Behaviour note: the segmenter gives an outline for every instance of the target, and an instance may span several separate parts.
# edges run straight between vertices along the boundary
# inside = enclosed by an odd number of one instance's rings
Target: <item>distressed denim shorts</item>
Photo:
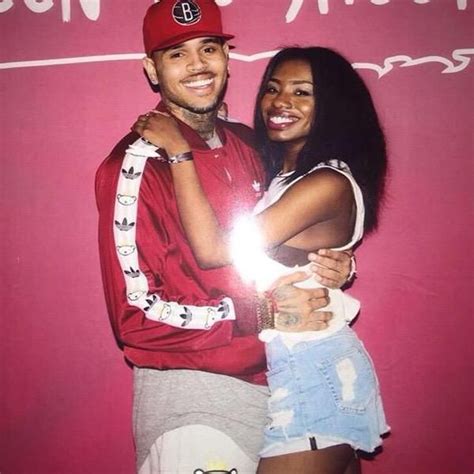
[[[259,456],[266,457],[300,451],[319,449],[340,444],[349,444],[355,449],[371,452],[382,443],[380,435],[390,430],[386,423],[378,383],[372,361],[356,334],[347,326],[336,333],[323,339],[301,342],[289,349],[279,336],[266,344],[267,362],[269,370],[267,374],[271,396],[269,400],[269,413],[270,421],[265,430],[265,444]]]

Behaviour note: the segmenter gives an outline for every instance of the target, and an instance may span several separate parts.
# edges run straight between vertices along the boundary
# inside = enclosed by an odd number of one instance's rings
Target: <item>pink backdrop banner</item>
[[[158,100],[147,84],[142,69],[141,22],[148,0],[0,0],[0,48],[2,246],[0,377],[0,473],[5,474],[133,473],[134,461],[131,422],[131,372],[116,345],[107,318],[99,272],[93,179],[96,168],[139,114],[150,109]],[[473,302],[473,169],[472,158],[474,41],[473,6],[465,0],[220,0],[227,32],[234,33],[228,101],[231,116],[250,124],[256,89],[267,60],[280,46],[317,44],[332,47],[345,54],[369,85],[387,135],[390,165],[388,195],[379,231],[358,249],[359,277],[350,291],[362,300],[362,311],[355,327],[376,362],[391,430],[380,456],[363,464],[365,474],[470,474],[473,470],[472,446]]]

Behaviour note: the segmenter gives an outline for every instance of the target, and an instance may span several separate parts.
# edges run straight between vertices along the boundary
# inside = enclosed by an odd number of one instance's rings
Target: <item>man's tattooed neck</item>
[[[210,140],[214,136],[218,110],[212,110],[208,112],[195,112],[175,105],[168,102],[167,106],[170,112],[197,132],[204,141]]]
[[[183,113],[183,121],[193,128],[204,140],[208,140],[212,138],[214,134],[215,130],[215,125],[217,114],[216,112],[211,112],[202,114],[198,114],[185,110]]]

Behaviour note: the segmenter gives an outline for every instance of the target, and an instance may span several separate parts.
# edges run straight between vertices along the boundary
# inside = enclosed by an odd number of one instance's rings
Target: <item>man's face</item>
[[[227,80],[228,48],[227,44],[221,43],[218,39],[210,37],[203,37],[189,40],[173,47],[155,52],[152,59],[145,58],[145,68],[152,83],[159,84],[162,97],[169,108],[179,116],[183,109],[195,113],[202,114],[216,110],[220,104]]]

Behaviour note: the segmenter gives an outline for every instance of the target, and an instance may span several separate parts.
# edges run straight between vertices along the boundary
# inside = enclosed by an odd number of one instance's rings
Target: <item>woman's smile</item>
[[[291,115],[285,114],[281,114],[277,113],[273,114],[269,113],[267,121],[267,128],[275,130],[282,130],[286,129],[299,120],[297,117]]]

